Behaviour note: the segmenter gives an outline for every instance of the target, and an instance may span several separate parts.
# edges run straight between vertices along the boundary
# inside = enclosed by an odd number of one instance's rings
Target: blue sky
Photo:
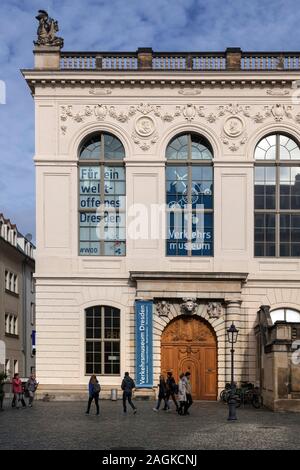
[[[0,211],[12,220],[24,234],[35,231],[34,165],[32,160],[34,153],[33,101],[28,88],[20,73],[20,68],[29,68],[33,66],[32,42],[36,35],[37,22],[35,18],[38,9],[46,9],[51,16],[59,21],[60,30],[59,35],[65,39],[65,50],[135,50],[139,47],[151,46],[156,50],[166,51],[171,50],[223,50],[227,47],[238,46],[245,50],[300,50],[300,21],[299,2],[295,0],[108,0],[0,0],[0,79],[6,81],[6,105],[0,104],[0,142],[1,146],[0,197]]]

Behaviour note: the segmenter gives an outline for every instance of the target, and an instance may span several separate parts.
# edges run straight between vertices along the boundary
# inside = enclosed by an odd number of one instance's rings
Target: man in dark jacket
[[[132,392],[134,388],[135,390],[135,384],[133,380],[129,375],[129,372],[125,372],[124,378],[122,382],[121,387],[123,391],[123,409],[125,414],[127,412],[126,403],[127,399],[129,404],[132,407],[134,415],[138,411],[132,402]]]
[[[164,410],[167,410],[168,408],[168,404],[170,397],[171,397],[176,407],[176,411],[178,411],[178,404],[175,397],[177,390],[177,386],[175,380],[171,371],[170,370],[167,374],[166,387],[166,398],[165,402],[166,404],[164,408]]]

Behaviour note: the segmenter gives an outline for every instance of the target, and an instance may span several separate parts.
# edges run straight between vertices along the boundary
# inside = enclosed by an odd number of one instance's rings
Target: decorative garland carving
[[[235,151],[239,150],[240,146],[245,144],[247,141],[248,140],[248,136],[246,132],[244,132],[244,134],[242,138],[239,141],[235,142],[234,142],[222,131],[220,136],[222,141],[232,152],[237,152]]]
[[[227,114],[235,115],[240,114],[244,115],[246,117],[250,117],[250,106],[244,106],[237,104],[233,104],[231,103],[227,105],[221,105],[218,107],[219,111],[219,116],[224,116]]]
[[[132,138],[135,144],[139,146],[143,151],[145,151],[149,150],[152,144],[156,143],[159,137],[158,133],[156,132],[153,134],[149,140],[145,140],[140,137],[135,130],[132,133]]]
[[[247,134],[245,131],[246,126],[242,118],[250,119],[256,124],[260,124],[268,119],[272,119],[276,122],[281,122],[285,119],[289,119],[294,120],[298,125],[300,122],[300,112],[293,114],[293,106],[278,103],[271,105],[266,105],[252,113],[252,107],[249,105],[242,105],[235,103],[230,103],[226,105],[221,105],[215,108],[189,103],[182,105],[174,105],[173,110],[167,109],[160,105],[154,105],[147,103],[141,103],[137,105],[131,105],[126,109],[111,105],[100,104],[83,106],[78,111],[74,109],[72,105],[61,105],[60,116],[62,123],[60,127],[62,135],[66,135],[67,131],[67,121],[70,120],[77,123],[81,123],[89,119],[94,119],[98,121],[103,121],[109,117],[121,123],[126,123],[130,121],[134,115],[141,115],[136,119],[132,136],[135,144],[145,151],[149,149],[158,139],[158,134],[156,130],[156,126],[152,116],[158,117],[165,123],[173,122],[177,118],[183,118],[190,123],[200,118],[206,120],[208,123],[213,124],[220,119],[224,119],[221,135],[221,139],[231,152],[236,152],[240,146],[245,144],[248,138]]]

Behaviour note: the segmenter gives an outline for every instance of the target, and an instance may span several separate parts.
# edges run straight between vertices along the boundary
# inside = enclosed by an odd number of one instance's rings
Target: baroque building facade
[[[300,409],[300,382],[295,342],[299,338],[300,306],[300,148],[300,108],[297,92],[300,54],[247,54],[236,48],[217,53],[156,53],[146,48],[133,53],[61,52],[62,40],[50,34],[51,20],[47,16],[43,36],[39,27],[35,50],[35,68],[22,71],[35,100],[36,125],[37,237],[36,279],[37,349],[37,372],[40,383],[39,392],[57,399],[83,396],[91,373],[99,375],[104,392],[119,386],[124,372],[129,371],[136,380],[139,394],[151,394],[160,374],[172,370],[177,379],[180,371],[191,370],[194,398],[215,400],[230,378],[231,364],[226,332],[233,321],[240,332],[235,347],[235,378],[237,382],[250,381],[261,387],[267,405],[274,409]]]

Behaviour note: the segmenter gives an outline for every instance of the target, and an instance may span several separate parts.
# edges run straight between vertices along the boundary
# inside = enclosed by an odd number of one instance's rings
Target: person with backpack
[[[175,381],[175,380],[171,371],[170,370],[167,374],[166,387],[166,397],[165,402],[166,404],[164,410],[169,409],[170,409],[169,404],[169,400],[171,396],[176,408],[176,411],[178,411],[178,404],[176,398],[177,393],[178,395],[178,386]]]
[[[101,389],[100,385],[97,379],[96,375],[93,374],[90,379],[89,384],[88,391],[89,389],[89,396],[87,409],[86,413],[88,416],[90,409],[93,400],[95,401],[96,409],[96,415],[99,415],[99,396]]]
[[[165,379],[163,375],[160,375],[160,380],[158,386],[158,397],[157,404],[155,408],[153,408],[153,411],[158,412],[161,404],[161,402],[163,399],[165,404],[163,409],[164,410],[168,411],[169,409],[168,403],[166,399],[167,389],[166,383]]]
[[[179,415],[183,415],[184,413],[184,409],[186,401],[186,378],[184,373],[181,373],[180,375],[180,379],[178,385],[178,398],[180,405],[177,410]]]
[[[121,387],[123,391],[123,410],[125,415],[127,412],[126,402],[128,401],[129,405],[132,407],[134,415],[138,411],[132,402],[132,393],[135,388],[135,384],[133,380],[129,375],[129,372],[125,372],[125,374],[122,382]]]
[[[23,385],[18,373],[15,373],[12,382],[12,390],[13,394],[12,407],[16,407],[17,410],[19,408],[19,404],[21,401],[23,409],[24,408],[26,408],[26,404],[23,395]]]

